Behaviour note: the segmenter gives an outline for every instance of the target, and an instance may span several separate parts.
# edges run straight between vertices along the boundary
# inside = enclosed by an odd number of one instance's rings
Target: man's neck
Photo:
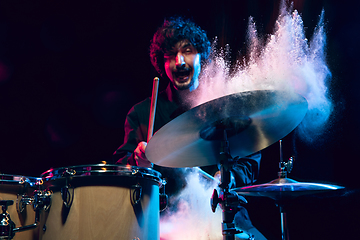
[[[189,89],[183,90],[176,90],[171,83],[167,86],[166,91],[166,93],[168,97],[169,101],[174,102],[183,107],[191,108],[190,107],[190,102],[189,100],[192,93]]]

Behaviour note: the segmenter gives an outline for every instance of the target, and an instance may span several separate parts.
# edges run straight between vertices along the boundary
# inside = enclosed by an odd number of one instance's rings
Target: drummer
[[[165,90],[159,93],[157,103],[154,127],[154,132],[173,119],[185,111],[189,110],[188,97],[195,93],[199,85],[199,77],[203,65],[206,64],[211,48],[206,32],[190,20],[177,17],[169,20],[165,20],[163,24],[156,32],[153,37],[150,48],[150,58],[153,65],[162,78],[168,78],[170,82]],[[124,142],[114,153],[115,161],[120,164],[129,164],[134,166],[147,167],[152,167],[151,162],[146,158],[145,153],[151,100],[148,98],[143,101],[133,106],[126,117]],[[235,186],[239,187],[251,184],[257,179],[261,157],[260,152],[245,158],[239,159],[232,170],[232,181]],[[159,171],[167,180],[166,191],[168,195],[176,194],[186,183],[184,179],[184,169],[168,168],[161,168],[155,165],[155,169]],[[242,230],[254,229],[249,220],[245,220],[241,223],[237,223]],[[204,170],[213,175],[218,171],[217,165],[209,167],[203,167]],[[247,215],[243,218],[249,219]],[[158,146],[160,150],[163,146]]]

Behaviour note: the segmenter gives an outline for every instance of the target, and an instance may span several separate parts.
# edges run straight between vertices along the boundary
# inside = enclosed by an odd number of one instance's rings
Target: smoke
[[[256,29],[256,25],[252,18],[249,19],[247,34],[247,44],[249,55],[247,60],[243,59],[237,61],[234,68],[229,59],[230,51],[229,45],[224,49],[216,49],[216,39],[213,44],[213,50],[209,61],[203,69],[200,78],[200,86],[189,100],[192,107],[194,107],[211,100],[230,94],[248,91],[263,90],[279,90],[299,94],[308,100],[308,111],[304,119],[298,127],[296,132],[300,138],[308,142],[313,142],[324,132],[333,109],[333,105],[328,93],[327,84],[331,77],[331,73],[326,63],[326,39],[324,19],[324,11],[322,11],[318,23],[310,40],[306,38],[302,19],[298,12],[283,4],[281,8],[274,33],[264,38],[260,37]],[[209,202],[212,191],[216,187],[216,183],[204,185],[197,174],[193,174],[187,176],[188,183],[186,188],[178,197],[169,200],[178,202],[177,209],[171,209],[169,214],[161,217],[160,223],[161,239],[167,240],[188,239],[221,239],[221,212],[219,208],[214,215],[211,210]]]
[[[308,112],[296,131],[300,138],[310,142],[314,141],[326,128],[326,124],[333,109],[332,103],[329,97],[326,84],[331,77],[331,73],[326,63],[326,55],[325,51],[326,39],[324,19],[324,10],[322,12],[317,25],[310,41],[306,38],[302,19],[298,12],[283,4],[276,24],[274,33],[266,37],[266,41],[260,37],[256,29],[256,25],[252,18],[249,19],[247,34],[247,44],[249,55],[248,60],[242,59],[237,61],[230,72],[231,64],[229,58],[229,45],[224,49],[217,49],[215,40],[213,44],[213,52],[208,63],[203,69],[200,79],[201,84],[195,95],[191,97],[190,102],[193,107],[225,95],[246,91],[263,90],[278,90],[298,93],[305,97],[308,103]]]
[[[221,209],[218,208],[215,213],[212,212],[210,202],[210,200],[213,190],[218,187],[216,182],[210,182],[201,177],[198,172],[192,171],[187,176],[187,187],[177,196],[170,198],[169,201],[173,202],[177,202],[175,209],[167,209],[167,214],[160,217],[160,240],[182,240],[186,239],[207,240],[217,240],[222,238],[221,224],[222,220]]]

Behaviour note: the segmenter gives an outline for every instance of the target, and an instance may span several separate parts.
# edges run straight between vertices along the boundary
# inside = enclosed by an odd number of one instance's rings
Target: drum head
[[[73,166],[51,169],[41,174],[41,178],[46,186],[57,185],[69,184],[71,182],[72,186],[99,185],[117,185],[122,182],[125,184],[125,182],[135,182],[139,179],[145,179],[153,181],[160,186],[162,181],[161,180],[161,174],[153,169],[147,168],[138,167],[126,165],[106,164],[96,164],[94,165],[85,165]]]

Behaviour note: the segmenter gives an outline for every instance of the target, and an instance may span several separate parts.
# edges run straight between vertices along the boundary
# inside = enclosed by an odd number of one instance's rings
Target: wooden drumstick
[[[147,141],[148,143],[153,134],[154,124],[155,118],[155,114],[157,102],[158,89],[159,83],[159,78],[157,77],[155,77],[153,81],[153,85],[151,103],[150,112],[148,130]]]

